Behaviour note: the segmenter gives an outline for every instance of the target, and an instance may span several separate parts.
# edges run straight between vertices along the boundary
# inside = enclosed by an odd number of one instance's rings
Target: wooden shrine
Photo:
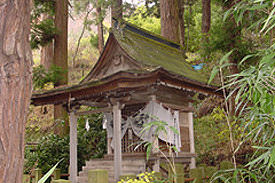
[[[221,95],[215,86],[207,85],[207,78],[200,72],[193,69],[189,63],[185,62],[183,53],[179,45],[149,32],[129,24],[116,22],[114,26],[110,31],[109,37],[103,51],[94,67],[91,71],[78,85],[59,88],[41,93],[34,93],[32,97],[32,104],[36,105],[57,104],[63,104],[67,109],[70,115],[70,179],[72,183],[76,183],[77,171],[77,116],[82,115],[101,112],[112,114],[113,124],[113,135],[112,139],[108,139],[108,156],[114,157],[114,163],[115,179],[117,180],[121,174],[121,167],[122,157],[128,155],[136,156],[142,154],[145,159],[145,149],[141,147],[137,149],[129,148],[130,144],[138,140],[137,136],[126,132],[122,139],[121,122],[143,108],[151,101],[155,101],[169,111],[177,111],[181,145],[180,150],[176,158],[183,162],[190,164],[191,168],[195,166],[195,150],[194,146],[192,97],[198,92],[199,96],[216,95]],[[91,106],[97,108],[91,111],[81,111],[79,106]],[[158,164],[159,156],[155,156],[154,161],[153,169],[158,170]],[[110,146],[113,139],[113,148]]]

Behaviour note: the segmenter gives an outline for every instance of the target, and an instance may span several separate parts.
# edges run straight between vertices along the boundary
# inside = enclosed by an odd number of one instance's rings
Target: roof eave
[[[197,83],[191,82],[185,78],[174,75],[168,72],[163,69],[157,69],[155,71],[143,74],[135,74],[123,71],[114,74],[103,79],[98,81],[85,83],[70,87],[61,88],[48,91],[43,93],[37,94],[33,94],[32,99],[32,104],[37,105],[42,105],[58,103],[66,103],[72,98],[78,99],[87,96],[97,95],[101,95],[106,92],[115,91],[121,88],[125,88],[142,87],[146,85],[159,84],[180,89],[194,91],[201,93],[205,95],[213,95],[222,96],[222,92],[218,90],[218,87],[210,86],[206,85],[202,86]]]

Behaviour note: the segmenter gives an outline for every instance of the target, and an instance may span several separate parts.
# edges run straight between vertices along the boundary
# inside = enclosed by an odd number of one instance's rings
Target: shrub
[[[62,137],[54,134],[50,134],[45,136],[40,139],[36,150],[32,152],[30,149],[26,148],[25,151],[25,164],[24,173],[30,173],[30,170],[37,167],[42,169],[42,172],[45,173],[52,167],[61,159],[64,160],[58,165],[62,173],[68,173],[69,161],[69,135]],[[98,158],[102,157],[106,150],[106,131],[102,129],[102,115],[92,115],[88,116],[84,116],[79,118],[78,123],[78,170],[81,170],[82,166],[84,165],[86,160],[93,158]],[[88,119],[90,128],[88,132],[85,128],[85,121]]]

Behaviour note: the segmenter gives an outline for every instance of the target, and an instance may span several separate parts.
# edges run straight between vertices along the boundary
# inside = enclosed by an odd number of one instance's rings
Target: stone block
[[[184,183],[184,165],[182,164],[176,163],[175,166],[176,175],[175,175],[177,182],[178,183]]]
[[[204,173],[204,168],[202,167],[197,167],[199,168],[191,169],[190,170],[190,177],[195,179],[196,181],[196,183],[203,183]]]
[[[88,173],[88,183],[108,183],[108,172],[107,170],[103,170],[98,169],[94,170],[89,170]]]
[[[61,169],[57,168],[56,168],[53,173],[52,181],[53,180],[57,180],[61,178]]]

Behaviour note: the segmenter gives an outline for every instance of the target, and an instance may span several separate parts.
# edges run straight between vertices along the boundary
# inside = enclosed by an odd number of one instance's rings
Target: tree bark
[[[230,40],[227,50],[228,52],[235,48],[239,41],[241,41],[241,33],[239,28],[233,16],[226,20],[224,30],[225,28],[226,32],[228,40]],[[232,65],[228,68],[230,68],[230,73],[233,74],[239,73],[239,70],[237,66],[239,61],[242,59],[239,57],[239,53],[240,54],[238,50],[236,50],[233,52],[234,53],[230,55],[229,60]],[[234,5],[235,1],[236,0],[229,0],[224,3],[224,7],[223,8],[225,12],[227,11]]]
[[[184,0],[178,0],[179,12],[179,33],[180,43],[183,48],[185,48],[185,33],[184,18],[184,11],[185,9],[184,4]]]
[[[205,34],[206,37],[208,32],[209,32],[211,24],[211,0],[202,0],[202,25],[201,30],[203,34]]]
[[[32,55],[29,41],[30,25],[30,9],[31,5],[30,0],[5,0],[0,2],[0,81],[0,158],[0,183],[21,183],[22,179],[24,158],[24,135],[26,119],[32,90],[32,78],[31,74],[32,70]]]
[[[57,29],[57,35],[55,36],[54,43],[54,65],[58,67],[60,67],[65,71],[61,80],[56,83],[55,86],[56,87],[63,85],[66,85],[68,82],[68,28],[68,1],[66,0],[58,0],[55,4],[55,26]],[[55,129],[55,133],[61,135],[68,134],[69,132],[69,124],[68,115],[65,109],[62,105],[55,105],[54,108],[54,118],[57,124]],[[64,126],[61,124],[64,123]]]
[[[98,38],[98,48],[100,53],[102,53],[104,46],[104,40],[103,27],[101,11],[101,5],[99,1],[100,0],[97,0],[97,6],[96,10],[97,22]]]
[[[202,36],[202,51],[205,53],[203,54],[204,60],[208,60],[209,54],[207,50],[207,45],[209,41],[209,32],[211,25],[211,0],[202,0],[202,24],[201,28]]]
[[[51,42],[41,48],[41,54],[40,58],[41,60],[40,64],[43,65],[47,72],[49,70],[53,62],[54,48],[54,43],[52,40]]]
[[[53,63],[54,49],[54,43],[52,40],[51,42],[41,48],[41,52],[40,59],[41,59],[40,64],[44,66],[44,68],[48,71]],[[43,20],[49,19],[53,19],[54,18],[46,14],[43,14],[42,17]]]
[[[123,15],[123,13],[122,0],[114,0],[112,1],[111,12],[111,17],[116,19],[118,20],[122,19]],[[112,20],[112,26],[114,23],[113,18]]]
[[[178,0],[160,0],[160,4],[161,22],[161,35],[168,39],[177,43],[181,42],[180,41],[179,34],[179,13]]]

